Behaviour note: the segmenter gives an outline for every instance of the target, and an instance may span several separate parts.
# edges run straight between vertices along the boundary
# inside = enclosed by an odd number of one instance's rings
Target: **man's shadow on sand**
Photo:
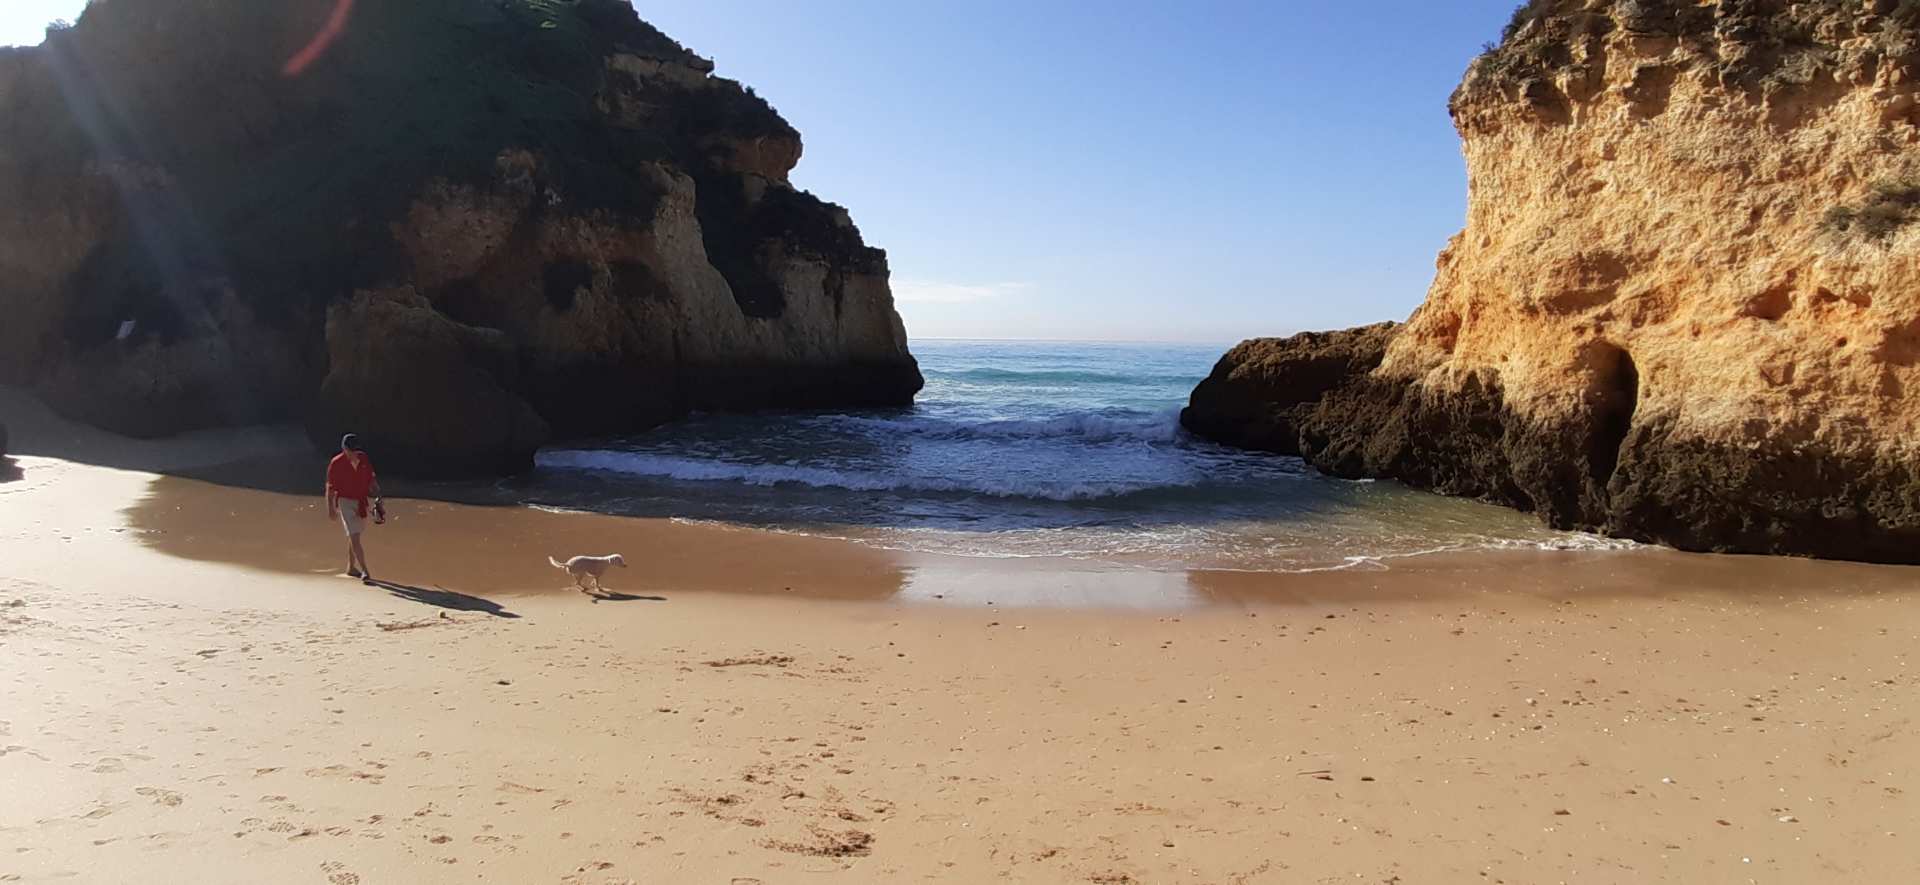
[[[477,612],[501,618],[517,618],[522,617],[491,600],[441,588],[430,589],[375,579],[371,584],[386,590],[394,597],[444,609],[467,612]],[[668,598],[661,596],[639,595],[603,591],[597,594],[588,594],[592,602],[627,602],[634,601],[665,602]]]
[[[0,456],[0,483],[6,483],[21,480],[24,476],[24,472],[13,458],[5,456]]]
[[[444,609],[467,612],[477,612],[501,618],[517,618],[521,616],[490,600],[441,588],[430,589],[374,579],[371,584],[386,590],[394,597]]]
[[[661,596],[637,595],[606,591],[602,591],[598,593],[588,593],[590,600],[595,603],[604,602],[623,602],[634,601],[665,602],[668,598]]]

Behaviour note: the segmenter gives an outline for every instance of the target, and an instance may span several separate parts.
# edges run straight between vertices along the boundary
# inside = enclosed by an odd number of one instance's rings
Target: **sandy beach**
[[[0,0],[0,884],[972,885],[1920,884],[1920,0],[1532,0],[1291,4],[641,3],[636,0]],[[364,536],[325,496],[369,496],[376,465],[386,507]],[[611,567],[588,589],[563,564],[580,555]]]
[[[343,555],[315,492],[296,489],[289,433],[262,430],[135,444],[72,428],[8,395],[16,456],[0,499],[0,882],[989,882],[1897,882],[1920,878],[1920,750],[1913,651],[1920,634],[1920,574],[1899,568],[1629,551],[1429,557],[1378,571],[1304,575],[1137,571],[1062,560],[970,561],[713,526],[414,499],[391,500],[395,519],[369,536],[370,562],[390,585],[373,589],[333,575]],[[599,602],[570,590],[545,555],[619,550],[633,562]]]

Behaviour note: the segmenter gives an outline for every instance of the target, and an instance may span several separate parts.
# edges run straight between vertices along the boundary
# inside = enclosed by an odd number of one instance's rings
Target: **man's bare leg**
[[[369,581],[373,580],[370,569],[367,564],[360,534],[351,535],[350,549],[352,557],[358,565],[361,574],[365,580]]]
[[[350,576],[355,577],[359,577],[361,573],[358,566],[358,560],[356,552],[356,548],[357,536],[348,535],[347,540],[347,547],[346,551],[349,559],[349,565],[346,573]]]

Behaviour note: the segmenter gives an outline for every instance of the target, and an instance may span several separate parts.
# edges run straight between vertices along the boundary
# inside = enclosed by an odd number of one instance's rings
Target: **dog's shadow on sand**
[[[482,613],[501,618],[520,618],[519,614],[510,611],[493,601],[441,588],[429,589],[385,581],[375,580],[371,584],[386,590],[394,597],[435,607],[457,611]]]

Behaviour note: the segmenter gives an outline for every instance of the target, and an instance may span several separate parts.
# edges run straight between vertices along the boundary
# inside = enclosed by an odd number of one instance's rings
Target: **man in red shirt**
[[[346,434],[341,441],[341,451],[328,465],[325,491],[329,520],[341,522],[347,535],[349,560],[348,576],[362,579],[365,584],[374,585],[374,579],[367,565],[362,543],[362,532],[371,510],[371,499],[379,495],[379,487],[373,467],[366,454],[358,449],[355,434]]]

